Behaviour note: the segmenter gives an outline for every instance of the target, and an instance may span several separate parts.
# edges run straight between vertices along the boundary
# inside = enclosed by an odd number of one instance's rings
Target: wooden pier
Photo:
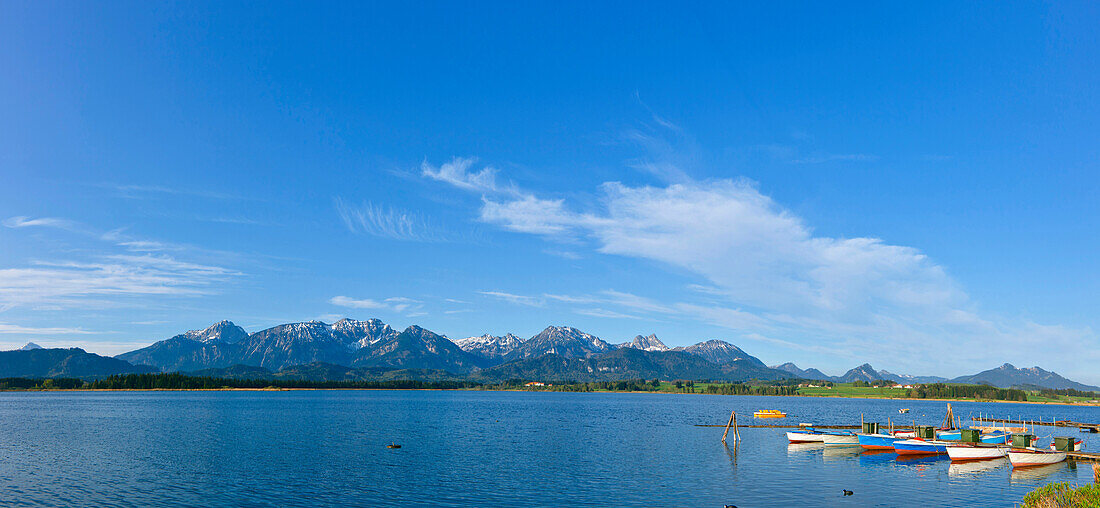
[[[1076,452],[1067,452],[1067,457],[1077,460],[1083,460],[1100,461],[1100,453],[1082,452]]]
[[[973,418],[974,421],[984,423],[1013,424],[1031,426],[1048,426],[1078,428],[1093,433],[1100,432],[1100,423],[1084,423],[1067,420],[1058,420],[1047,422],[1040,420],[1026,420],[995,419],[980,416]]]

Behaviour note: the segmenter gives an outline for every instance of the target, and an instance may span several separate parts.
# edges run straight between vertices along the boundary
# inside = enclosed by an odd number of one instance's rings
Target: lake
[[[1013,471],[1006,461],[953,465],[945,458],[898,460],[893,453],[867,454],[855,449],[824,449],[819,445],[788,445],[781,429],[741,429],[742,443],[725,447],[720,441],[723,429],[698,427],[693,424],[725,424],[731,410],[738,410],[740,423],[750,423],[753,410],[774,408],[788,412],[786,423],[858,424],[862,412],[868,421],[935,424],[942,422],[946,402],[704,395],[450,391],[342,391],[202,392],[0,392],[0,504],[18,506],[247,506],[332,505],[379,506],[724,506],[1011,506],[1036,486],[1057,481],[1092,482],[1091,464],[1069,462],[1027,471]],[[953,402],[957,416],[990,412],[996,417],[1100,421],[1100,408],[1044,405]],[[1100,449],[1098,435],[1045,427],[1036,433],[1085,437],[1089,451]],[[391,442],[403,445],[401,449],[386,449]]]

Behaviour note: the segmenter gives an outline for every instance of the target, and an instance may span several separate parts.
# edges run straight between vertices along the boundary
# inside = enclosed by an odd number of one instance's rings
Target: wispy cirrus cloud
[[[33,327],[23,326],[0,322],[0,334],[23,335],[50,335],[54,336],[61,335],[78,335],[99,334],[104,332],[91,331],[80,328],[52,327]]]
[[[57,228],[66,230],[75,228],[77,224],[73,221],[65,219],[52,217],[45,217],[33,218],[25,216],[16,216],[3,220],[3,226],[10,228],[43,227]]]
[[[421,301],[405,297],[391,297],[379,300],[367,298],[355,298],[344,296],[336,296],[329,299],[329,303],[338,306],[356,309],[387,310],[405,314],[409,317],[415,317],[427,314],[423,310],[424,307]]]
[[[437,167],[430,164],[426,161],[421,164],[421,174],[431,179],[447,183],[464,190],[482,193],[513,193],[517,192],[513,185],[499,185],[496,179],[498,171],[490,166],[485,166],[476,172],[469,169],[476,163],[476,159],[470,158],[456,158]]]
[[[350,232],[398,240],[424,242],[440,242],[448,240],[448,236],[438,228],[430,224],[422,217],[416,213],[386,207],[367,202],[357,206],[349,204],[340,198],[335,198],[335,207],[342,221]]]
[[[134,299],[128,302],[119,301],[119,297],[145,297],[157,295],[192,296],[213,293],[215,284],[240,275],[237,271],[221,267],[181,261],[168,256],[140,255],[106,255],[95,261],[33,261],[26,267],[0,269],[0,310],[22,307],[58,309],[81,307],[96,307],[140,303]]]
[[[535,297],[514,294],[501,291],[478,291],[478,293],[486,296],[490,296],[510,303],[533,307],[540,307],[544,305],[543,300]]]

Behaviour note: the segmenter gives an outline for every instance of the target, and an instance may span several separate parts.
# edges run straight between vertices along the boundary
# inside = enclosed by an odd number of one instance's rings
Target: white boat
[[[1022,467],[1060,463],[1067,458],[1067,452],[1050,451],[1036,448],[1012,448],[1007,453],[1009,459],[1014,467]]]
[[[967,461],[993,459],[1006,457],[1007,452],[1007,447],[987,446],[976,446],[968,444],[952,444],[947,446],[947,453],[952,461]]]
[[[822,443],[824,434],[812,429],[806,429],[808,430],[790,431],[786,433],[788,439],[790,443]]]
[[[1074,442],[1074,446],[1073,451],[1080,451],[1084,449],[1084,442],[1080,439],[1076,439]],[[1049,447],[1050,451],[1056,451],[1056,443],[1051,443]]]
[[[827,433],[822,435],[823,443],[828,446],[858,446],[859,442],[858,435],[851,433]]]

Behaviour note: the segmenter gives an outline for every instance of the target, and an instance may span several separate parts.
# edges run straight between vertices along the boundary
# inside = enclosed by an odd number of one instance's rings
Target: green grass
[[[1094,485],[1074,485],[1067,482],[1052,483],[1028,493],[1023,499],[1022,508],[1061,508],[1065,507],[1100,508],[1100,486]]]
[[[814,396],[849,397],[876,398],[906,398],[907,389],[900,388],[854,387],[849,383],[837,384],[831,388],[822,387],[816,388],[799,388],[799,395]]]

